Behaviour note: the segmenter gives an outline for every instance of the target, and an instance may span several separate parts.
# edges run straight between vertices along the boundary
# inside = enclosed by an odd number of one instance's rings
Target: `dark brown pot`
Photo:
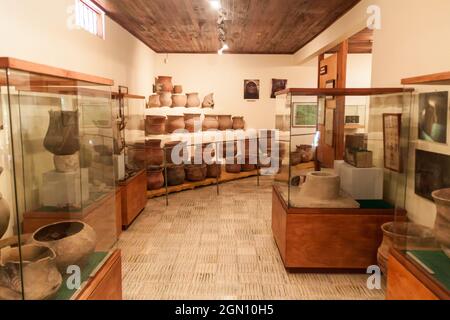
[[[145,128],[146,134],[147,135],[154,135],[165,134],[166,132],[166,117],[164,116],[146,116]]]
[[[291,152],[291,166],[295,166],[298,165],[302,163],[302,156],[301,152],[295,151],[297,152]]]
[[[214,163],[215,164],[207,165],[207,177],[210,178],[220,178],[222,170],[222,166],[220,164]]]
[[[226,172],[231,173],[240,173],[242,168],[241,164],[238,163],[238,158],[237,157],[230,159],[231,158],[226,159]]]
[[[172,92],[174,88],[172,82],[172,77],[168,76],[159,76],[157,79],[156,84],[158,92],[163,92],[161,91],[168,92]]]
[[[233,129],[236,130],[244,130],[245,128],[245,124],[244,117],[234,117],[232,118],[233,124]]]
[[[175,186],[183,184],[185,180],[185,170],[184,165],[169,165],[167,168],[167,181],[169,186]]]
[[[205,143],[200,146],[197,146],[195,149],[195,154],[198,159],[200,159],[200,156],[203,162],[207,161],[206,160],[206,158],[204,157],[206,149],[207,151],[208,149],[209,153],[208,155],[210,159],[213,159],[215,156],[214,144],[212,143]]]
[[[304,162],[309,162],[314,160],[314,151],[312,146],[310,145],[299,145],[301,146],[297,146],[297,153],[298,151],[301,155],[301,161]]]
[[[155,166],[159,166],[163,164],[164,162],[164,151],[162,147],[161,149],[161,140],[156,139],[146,140],[146,157],[147,165]]]
[[[49,111],[50,120],[49,125],[44,141],[44,147],[50,152],[56,155],[72,155],[80,150],[78,111]]]
[[[250,158],[252,157],[245,157],[244,165],[243,163],[241,166],[241,171],[243,172],[247,172],[256,170],[257,168],[256,164],[252,164],[250,160],[254,160]]]
[[[180,149],[181,147],[180,143],[181,145],[182,143],[182,150],[180,150],[179,157],[180,155],[181,159],[184,159],[185,149],[186,151],[187,143],[185,142],[177,141],[174,141],[166,143],[164,147],[166,158],[167,163],[171,164],[175,163],[173,158],[172,157],[172,153],[174,148],[180,145]]]
[[[187,130],[192,133],[201,131],[202,126],[200,116],[202,115],[198,114],[184,114],[185,126],[186,130]],[[195,124],[197,124],[197,128],[195,128]]]
[[[185,129],[185,125],[184,116],[169,116],[171,115],[167,116],[167,122],[166,129],[167,133],[172,133],[176,131],[177,130],[181,130]]]
[[[219,128],[219,123],[218,116],[216,115],[205,115],[205,117],[202,125],[203,131],[214,130],[218,130]]]
[[[219,126],[219,130],[223,130],[221,131],[233,129],[233,123],[232,116],[230,115],[220,115],[218,116]]]
[[[207,166],[206,164],[198,165],[194,164],[192,165],[185,165],[185,167],[186,179],[193,182],[202,181],[206,179],[207,173]]]
[[[147,170],[147,186],[148,190],[155,190],[163,188],[165,180],[164,179],[163,168],[162,168],[158,166],[149,166]]]

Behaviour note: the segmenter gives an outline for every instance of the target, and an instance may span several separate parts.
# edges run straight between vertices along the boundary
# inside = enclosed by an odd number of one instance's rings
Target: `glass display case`
[[[110,85],[110,80],[8,58],[0,58],[0,101],[2,125],[0,133],[1,166],[4,170],[1,177],[0,258],[0,299],[23,299],[32,300],[55,299],[74,299],[88,281],[108,258],[116,241],[115,188],[113,163],[114,143]]]

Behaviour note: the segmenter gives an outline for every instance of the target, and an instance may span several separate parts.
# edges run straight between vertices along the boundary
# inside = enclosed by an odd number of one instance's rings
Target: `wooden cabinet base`
[[[394,219],[394,209],[328,209],[288,208],[285,201],[274,186],[273,193],[272,224],[273,234],[280,252],[285,267],[291,271],[322,271],[326,272],[349,271],[366,271],[369,266],[377,264],[377,251],[382,239],[381,225]]]
[[[77,296],[76,300],[122,300],[122,277],[121,254],[120,250],[115,250],[109,258],[92,279],[90,279],[81,293]]]
[[[122,192],[121,194],[122,220],[122,225],[124,229],[127,229],[144,209],[146,205],[147,201],[147,180],[146,171],[142,170],[131,178],[120,184]]]

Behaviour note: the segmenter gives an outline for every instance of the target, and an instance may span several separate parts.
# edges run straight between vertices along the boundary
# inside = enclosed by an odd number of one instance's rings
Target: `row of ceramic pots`
[[[177,107],[196,108],[202,107],[203,108],[213,108],[215,104],[214,101],[214,94],[212,93],[204,97],[203,103],[201,103],[198,93],[190,93],[186,94],[178,93],[173,94],[170,92],[160,92],[162,93],[152,95],[149,97],[148,104],[148,108],[172,107],[173,108]]]
[[[205,115],[204,120],[201,121],[201,114],[185,114],[183,115],[155,116],[146,116],[145,127],[146,135],[159,135],[169,133],[173,133],[177,130],[186,130],[192,133],[196,132],[212,130],[241,130],[245,129],[245,124],[244,117],[233,117],[230,115]]]

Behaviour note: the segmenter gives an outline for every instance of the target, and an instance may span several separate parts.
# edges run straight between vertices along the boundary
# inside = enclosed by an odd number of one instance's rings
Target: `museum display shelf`
[[[0,58],[0,106],[4,115],[0,132],[2,178],[0,184],[2,207],[0,218],[0,299],[13,300],[74,299],[75,295],[62,292],[71,287],[69,277],[79,270],[84,282],[99,281],[104,285],[111,285],[117,289],[117,299],[121,291],[120,277],[103,277],[113,256],[114,264],[120,264],[120,253],[111,254],[118,237],[116,202],[116,191],[113,160],[115,138],[113,131],[111,95],[112,80],[10,58]]]
[[[396,112],[402,114],[409,109],[411,90],[403,88],[314,89],[293,88],[278,92],[276,104],[277,128],[280,132],[277,142],[284,151],[280,153],[281,171],[275,176],[273,188],[272,224],[273,234],[286,269],[293,271],[321,271],[326,272],[349,271],[366,272],[368,266],[377,264],[377,252],[383,237],[381,226],[386,223],[394,221],[396,212],[405,219],[406,212],[403,207],[396,207],[398,197],[403,197],[397,194],[397,180],[402,174],[389,169],[385,165],[383,124],[384,114]],[[316,165],[308,170],[299,171],[295,167],[301,149],[299,144],[309,144],[318,149],[323,145],[346,145],[344,141],[337,141],[334,128],[339,120],[344,128],[344,117],[337,114],[336,103],[327,103],[336,99],[344,99],[350,97],[369,101],[367,112],[370,120],[368,130],[364,136],[357,136],[356,141],[363,141],[361,149],[350,151],[368,153],[373,156],[373,164],[366,168],[357,168],[348,164],[337,163],[335,170],[323,168],[317,163],[318,150],[315,155]],[[363,186],[374,182],[370,179],[362,179],[360,189],[353,193],[359,197],[353,197],[343,190],[348,184],[343,166],[356,174],[368,171],[383,175],[376,186]],[[404,155],[405,151],[397,145],[393,161]],[[299,106],[311,106],[306,111],[298,112]],[[304,123],[304,126],[293,126],[294,123]],[[314,126],[306,125],[315,122]]]

